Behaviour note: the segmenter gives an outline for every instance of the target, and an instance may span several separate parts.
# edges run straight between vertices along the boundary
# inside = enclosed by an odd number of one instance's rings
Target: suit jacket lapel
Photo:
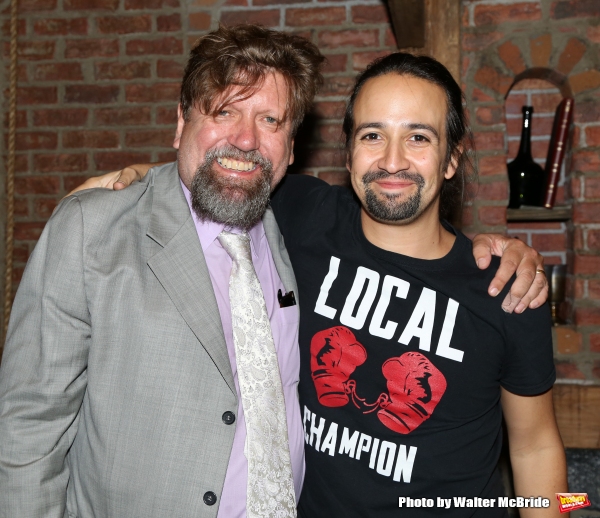
[[[290,259],[285,246],[283,237],[280,232],[272,210],[269,207],[262,219],[267,239],[277,271],[287,291],[294,291],[295,297],[298,304],[299,304],[298,290]]]
[[[147,235],[162,247],[147,263],[192,331],[210,356],[226,382],[234,394],[236,393],[234,381],[218,308],[208,270],[191,214],[180,185],[176,165],[168,164],[148,174],[153,174],[154,192],[151,217]]]

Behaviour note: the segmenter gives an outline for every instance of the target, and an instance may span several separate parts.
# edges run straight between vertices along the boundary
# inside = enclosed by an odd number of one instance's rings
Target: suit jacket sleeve
[[[79,410],[86,391],[87,377],[86,369],[90,336],[90,319],[85,289],[84,246],[84,227],[79,198],[71,197],[64,201],[48,223],[29,261],[14,302],[0,376],[0,518],[26,517],[63,518],[69,470],[65,458],[76,434]]]

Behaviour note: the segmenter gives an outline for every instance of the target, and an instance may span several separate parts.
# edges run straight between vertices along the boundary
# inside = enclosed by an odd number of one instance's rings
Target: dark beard
[[[424,178],[418,173],[399,172],[392,175],[384,171],[369,172],[364,175],[362,179],[365,191],[365,208],[370,215],[375,219],[384,222],[410,222],[418,215],[421,204],[422,191],[425,184]],[[376,194],[372,189],[370,184],[374,181],[389,178],[396,178],[408,180],[414,182],[417,186],[417,192],[402,201],[400,199],[402,195]]]
[[[208,220],[224,224],[229,227],[235,227],[246,231],[253,227],[262,217],[268,205],[271,191],[272,171],[272,163],[256,151],[248,152],[243,152],[231,146],[226,146],[217,150],[211,150],[206,153],[204,161],[198,168],[191,185],[191,197],[193,210],[201,220]],[[249,180],[238,179],[220,175],[213,169],[217,158],[227,158],[235,160],[253,162],[261,168],[260,175]]]

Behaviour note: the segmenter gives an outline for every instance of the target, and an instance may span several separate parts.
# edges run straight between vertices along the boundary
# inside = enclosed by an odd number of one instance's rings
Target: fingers
[[[125,188],[132,184],[135,181],[140,181],[143,177],[137,169],[136,166],[128,166],[119,172],[120,174],[118,178],[116,178],[111,187],[115,190],[120,190]]]
[[[118,180],[121,173],[121,171],[116,171],[100,176],[96,177],[92,177],[88,179],[82,184],[78,186],[67,194],[67,196],[71,195],[75,193],[86,189],[97,188],[112,188],[113,183]]]
[[[484,234],[480,234],[475,236],[473,240],[473,254],[475,258],[477,266],[481,269],[487,268],[490,264],[492,257],[492,249],[490,240],[489,235]]]

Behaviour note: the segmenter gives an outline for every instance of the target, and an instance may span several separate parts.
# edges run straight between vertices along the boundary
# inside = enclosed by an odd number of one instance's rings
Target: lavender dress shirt
[[[296,499],[298,501],[304,475],[304,439],[297,390],[299,375],[298,329],[299,313],[297,305],[280,309],[276,293],[279,289],[286,293],[275,266],[261,221],[249,231],[253,264],[263,292],[269,317],[280,370],[286,408],[288,433]],[[235,424],[236,428],[233,444],[219,506],[218,518],[245,518],[248,464],[244,452],[246,429],[237,372],[229,295],[229,281],[232,265],[232,260],[216,238],[224,228],[222,224],[199,220],[191,207],[190,192],[182,182],[182,187],[192,214],[210,275],[221,319],[238,398],[238,407]],[[238,230],[228,228],[232,233]]]

